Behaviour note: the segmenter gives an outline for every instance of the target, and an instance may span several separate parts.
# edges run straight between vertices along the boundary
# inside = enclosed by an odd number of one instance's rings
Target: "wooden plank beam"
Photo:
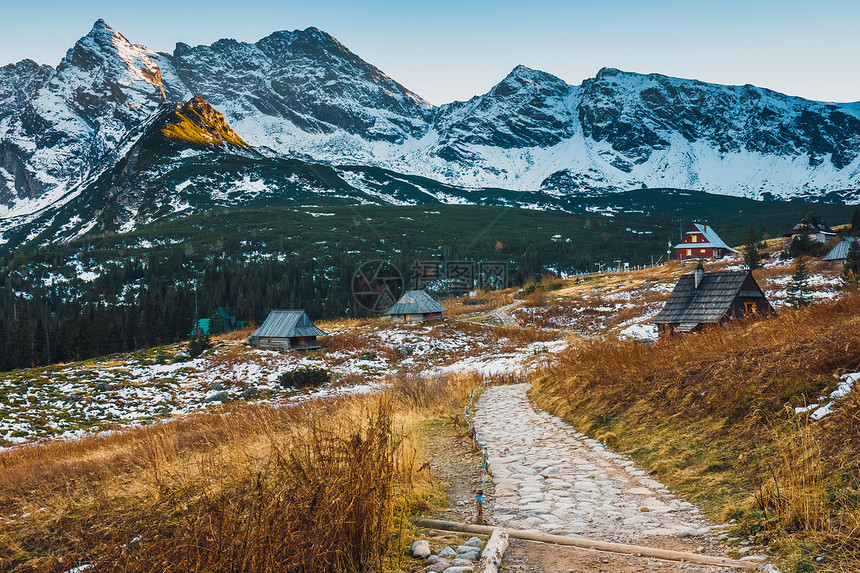
[[[758,563],[700,554],[659,549],[649,547],[617,543],[578,537],[547,534],[534,531],[528,531],[421,518],[414,518],[410,520],[417,526],[431,529],[490,535],[499,530],[506,532],[510,538],[575,547],[580,548],[673,561],[742,569],[758,569]]]

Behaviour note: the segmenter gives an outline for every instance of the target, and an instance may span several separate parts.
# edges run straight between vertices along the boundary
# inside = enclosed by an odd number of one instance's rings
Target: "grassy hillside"
[[[565,353],[556,364],[536,377],[533,395],[540,405],[632,457],[703,507],[716,519],[734,519],[735,532],[784,555],[790,571],[856,571],[860,565],[860,422],[860,403],[856,389],[834,407],[832,413],[815,422],[802,407],[825,401],[846,373],[860,371],[860,296],[856,295],[798,310],[783,307],[778,318],[761,322],[739,323],[727,329],[717,328],[695,335],[666,340],[652,346],[606,339],[586,341]]]
[[[335,334],[326,338],[326,350],[308,354],[273,352],[243,347],[240,336],[224,336],[199,359],[199,369],[167,347],[151,353],[162,361],[143,365],[140,354],[114,356],[109,360],[67,365],[60,369],[15,372],[9,379],[43,378],[39,391],[51,389],[68,394],[68,400],[39,398],[40,417],[52,427],[63,409],[73,418],[101,403],[117,414],[97,433],[70,440],[41,441],[0,452],[0,571],[58,573],[91,563],[96,571],[249,572],[408,571],[415,565],[405,557],[413,532],[405,517],[442,501],[442,485],[425,466],[424,431],[445,425],[447,432],[480,379],[469,375],[442,375],[444,367],[461,360],[496,360],[502,352],[524,360],[533,359],[528,343],[556,336],[525,329],[494,328],[457,321],[424,327],[349,323],[322,325]],[[148,391],[164,390],[163,397],[184,400],[201,388],[204,394],[221,387],[222,399],[178,409],[170,420],[137,428],[136,414],[160,400]],[[328,369],[334,382],[316,389],[272,388],[281,374],[307,366]],[[374,379],[388,382],[386,389],[351,397],[345,396],[352,387]],[[164,387],[168,375],[179,383],[178,389]],[[432,371],[440,374],[427,378],[411,373]],[[139,376],[146,369],[160,377]],[[260,392],[243,392],[251,384]]]

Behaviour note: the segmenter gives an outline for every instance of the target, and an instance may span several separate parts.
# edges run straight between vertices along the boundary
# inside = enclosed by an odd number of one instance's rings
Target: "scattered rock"
[[[451,564],[454,567],[469,567],[473,565],[472,560],[468,559],[462,555],[452,561]]]
[[[227,391],[218,392],[208,395],[205,400],[205,403],[220,402],[225,402],[229,399]]]
[[[444,559],[440,559],[440,560],[425,568],[425,573],[440,573],[450,568],[451,564],[448,560]]]
[[[703,532],[692,528],[684,529],[678,531],[677,535],[681,538],[699,537],[703,535]]]
[[[438,555],[441,557],[446,558],[451,558],[456,556],[457,554],[455,551],[448,546],[446,546],[441,551],[440,550]]]
[[[243,397],[248,398],[252,397],[258,394],[259,392],[258,388],[252,386],[247,388],[243,391]]]
[[[475,569],[471,566],[453,566],[455,567],[450,567],[444,570],[443,573],[472,573]]]
[[[642,536],[645,537],[651,536],[658,537],[662,536],[665,537],[671,536],[676,534],[676,531],[674,529],[666,528],[654,528],[650,529],[647,529],[642,532]]]
[[[471,537],[469,540],[464,543],[464,546],[467,546],[479,548],[482,547],[483,543],[481,539],[477,537]]]
[[[224,390],[224,386],[219,382],[216,381],[211,384],[209,389],[211,390],[209,391],[215,392]]]
[[[424,559],[428,557],[432,554],[428,540],[416,540],[412,545],[411,552],[414,557]]]

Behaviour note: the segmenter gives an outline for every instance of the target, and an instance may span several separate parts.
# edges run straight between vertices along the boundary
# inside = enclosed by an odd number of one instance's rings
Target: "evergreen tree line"
[[[189,338],[197,318],[213,317],[219,306],[239,319],[260,323],[272,308],[305,308],[314,319],[338,316],[350,311],[350,266],[336,265],[334,260],[300,259],[241,262],[227,256],[211,257],[194,262],[177,251],[167,255],[109,265],[106,272],[90,284],[82,281],[45,287],[39,277],[26,279],[10,268],[0,270],[0,284],[5,284],[0,302],[0,371],[78,360],[119,352],[125,352],[174,342]]]
[[[73,251],[54,248],[10,258],[0,270],[0,283],[5,285],[0,303],[0,371],[72,361],[147,348],[189,339],[199,318],[212,318],[220,306],[235,319],[260,324],[272,309],[305,309],[314,320],[345,316],[361,316],[369,313],[352,300],[351,284],[356,268],[367,259],[389,258],[381,252],[347,254],[350,249],[304,249],[281,260],[260,257],[253,249],[246,253],[238,243],[229,249],[220,244],[218,252],[198,252],[181,245],[162,247],[145,255],[94,248],[78,250],[76,257],[94,257],[85,267],[101,262],[100,276],[91,282],[75,279],[68,283],[49,278],[64,269],[68,277]],[[476,245],[456,246],[430,250],[427,256],[400,248],[390,247],[390,262],[402,271],[406,288],[410,287],[410,268],[416,259],[478,260],[508,260],[510,284],[523,284],[542,275],[545,265],[568,264],[578,257],[589,257],[577,262],[589,270],[592,255],[568,243],[516,244],[512,241],[501,251]]]

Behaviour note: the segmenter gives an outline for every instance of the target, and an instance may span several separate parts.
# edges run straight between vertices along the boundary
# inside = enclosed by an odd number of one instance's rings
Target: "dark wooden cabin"
[[[700,265],[694,273],[681,276],[664,306],[651,322],[657,325],[660,338],[678,333],[686,333],[698,331],[709,325],[723,324],[731,319],[744,316],[769,316],[775,314],[763,292],[749,271],[727,271],[706,273]]]
[[[801,218],[799,222],[794,226],[790,232],[785,234],[784,237],[791,237],[792,239],[800,235],[805,235],[814,241],[826,243],[838,234],[828,226],[823,216],[816,216],[811,213],[805,213]]]
[[[307,315],[304,310],[273,310],[260,327],[248,339],[249,345],[280,350],[304,350],[321,348],[317,341],[317,336],[323,336],[327,334],[315,326]]]

